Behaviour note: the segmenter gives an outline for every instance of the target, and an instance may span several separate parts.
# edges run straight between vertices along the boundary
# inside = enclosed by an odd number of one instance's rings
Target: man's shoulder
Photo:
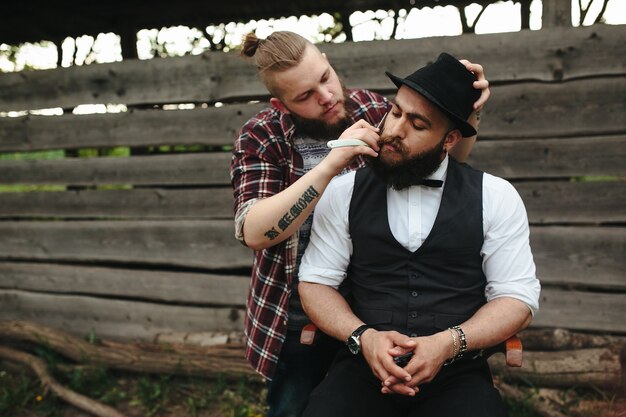
[[[357,171],[353,170],[344,174],[339,175],[333,178],[330,182],[322,196],[323,199],[326,195],[328,199],[332,199],[343,198],[348,195],[351,195],[354,184],[355,175]]]
[[[388,101],[385,97],[375,92],[369,90],[363,89],[347,89],[349,98],[361,104],[376,103],[387,105]]]
[[[281,114],[275,107],[268,106],[257,113],[253,116],[243,125],[242,130],[247,129],[253,129],[254,127],[270,125],[271,124],[280,124]]]
[[[246,122],[240,130],[237,142],[248,142],[251,140],[258,142],[265,143],[285,142],[291,133],[289,123],[283,119],[283,115],[280,111],[272,107],[267,107],[260,111]]]
[[[486,172],[483,172],[483,187],[490,191],[497,193],[515,191],[514,186],[510,182],[505,179]]]

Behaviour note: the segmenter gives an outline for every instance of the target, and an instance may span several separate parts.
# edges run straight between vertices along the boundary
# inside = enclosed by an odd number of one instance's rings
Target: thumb
[[[394,333],[389,336],[391,336],[391,340],[395,346],[404,347],[402,348],[411,349],[415,347],[416,347],[416,341],[408,336],[402,334],[397,332],[394,332]]]

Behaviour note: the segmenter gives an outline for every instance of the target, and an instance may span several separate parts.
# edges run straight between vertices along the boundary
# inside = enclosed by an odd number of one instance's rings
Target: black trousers
[[[381,383],[374,375],[362,355],[353,356],[344,348],[338,354],[328,374],[322,383],[313,391],[303,417],[459,417],[505,417],[506,413],[501,397],[493,385],[491,374],[486,360],[481,357],[476,359],[466,359],[443,368],[433,381],[420,385],[420,392],[414,397],[380,393]]]

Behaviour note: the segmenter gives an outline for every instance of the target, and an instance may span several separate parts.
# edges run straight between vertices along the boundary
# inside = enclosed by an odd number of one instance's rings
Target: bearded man
[[[537,309],[540,289],[529,244],[529,230],[525,207],[513,186],[503,179],[473,169],[447,155],[451,148],[477,131],[467,121],[479,93],[472,86],[476,79],[456,58],[444,53],[434,62],[403,79],[387,73],[398,89],[378,140],[379,154],[368,166],[332,180],[316,207],[311,237],[299,271],[299,292],[306,313],[321,330],[348,345],[339,351],[325,379],[313,392],[303,417],[447,416],[468,415],[480,417],[505,416],[504,406],[493,383],[486,359],[479,355],[482,349],[501,343],[527,326]],[[345,279],[351,283],[351,301],[346,301],[336,290]]]
[[[272,95],[270,108],[262,110],[243,126],[234,145],[230,177],[233,185],[236,238],[255,251],[245,319],[246,357],[251,364],[268,382],[268,417],[299,417],[311,391],[324,376],[337,348],[336,341],[320,333],[314,345],[300,344],[301,331],[310,321],[302,309],[297,291],[297,273],[301,258],[308,242],[313,210],[329,181],[337,174],[358,168],[364,164],[363,156],[377,156],[378,124],[390,108],[387,99],[376,93],[362,89],[346,90],[326,56],[314,45],[295,33],[279,31],[262,40],[250,33],[244,42],[242,54],[254,61],[261,80]],[[464,61],[468,69],[476,73],[479,79],[475,86],[482,95],[476,102],[477,109],[488,99],[489,91],[481,66]],[[329,139],[358,138],[370,146],[340,147],[331,151],[325,144]],[[470,140],[451,150],[461,160],[467,157],[474,140]],[[479,124],[475,115],[472,123]]]

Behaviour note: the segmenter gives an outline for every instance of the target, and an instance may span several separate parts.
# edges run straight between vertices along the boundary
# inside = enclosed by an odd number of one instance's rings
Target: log
[[[619,346],[626,345],[626,338],[622,337],[592,334],[577,333],[561,328],[553,329],[527,329],[520,333],[520,337],[523,341],[525,348],[529,350],[548,351],[567,350],[591,348]]]
[[[622,369],[619,355],[606,348],[595,348],[591,349],[583,349],[545,352],[524,350],[524,366],[520,368],[506,367],[502,355],[494,355],[489,360],[493,373],[500,375],[506,381],[518,381],[543,387],[562,388],[570,388],[574,386],[589,386],[605,388],[615,388],[621,385]]]
[[[124,417],[126,416],[113,408],[87,397],[77,393],[65,387],[59,383],[48,373],[45,361],[27,353],[1,346],[0,347],[0,357],[12,361],[27,365],[36,373],[45,388],[50,390],[63,400],[75,407],[100,417]]]
[[[211,379],[221,377],[231,381],[237,381],[242,375],[258,381],[258,376],[244,360],[242,345],[205,347],[202,354],[191,350],[180,350],[172,352],[171,349],[162,346],[152,350],[148,350],[140,346],[120,343],[105,345],[96,345],[62,331],[27,322],[11,321],[0,321],[0,339],[4,338],[19,341],[41,344],[78,363],[84,363],[102,365],[112,369],[136,372],[161,373],[202,377]]]

